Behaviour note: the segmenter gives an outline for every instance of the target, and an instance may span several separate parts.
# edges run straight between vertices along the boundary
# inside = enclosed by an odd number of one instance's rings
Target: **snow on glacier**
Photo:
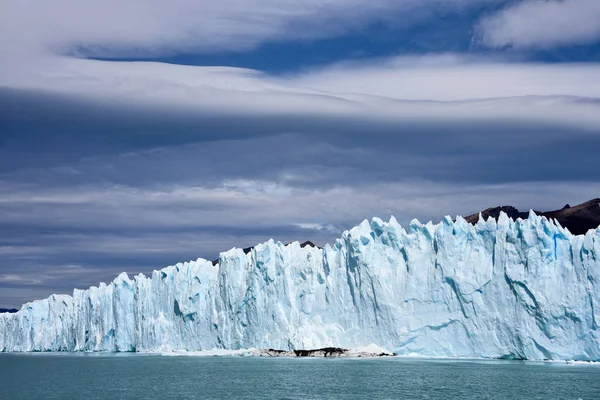
[[[422,224],[415,220],[404,230],[393,217],[387,223],[375,217],[344,233],[332,246],[301,248],[297,242],[287,245],[270,240],[246,254],[239,248],[221,254],[218,265],[202,259],[154,271],[151,277],[119,275],[112,283],[73,292],[73,296],[59,295],[25,304],[16,314],[0,314],[0,348],[4,351],[191,351],[256,348],[308,349],[332,346],[357,349],[375,343],[399,354],[430,356],[545,359],[600,360],[600,342],[595,312],[600,306],[600,228],[578,236],[547,219],[530,212],[529,219],[513,221],[502,213],[498,221],[480,219],[474,227],[459,217],[455,223],[449,216],[438,224]]]

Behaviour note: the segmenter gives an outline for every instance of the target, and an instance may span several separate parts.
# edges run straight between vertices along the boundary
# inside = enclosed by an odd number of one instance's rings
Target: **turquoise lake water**
[[[501,361],[478,361],[418,360],[398,358],[351,359],[264,358],[252,357],[167,357],[154,355],[60,354],[0,354],[0,399],[244,399],[541,399],[600,399],[600,365],[568,365],[561,363],[536,363]]]

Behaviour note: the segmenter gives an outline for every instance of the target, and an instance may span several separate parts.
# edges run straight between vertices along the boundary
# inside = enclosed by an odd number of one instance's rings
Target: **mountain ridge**
[[[600,224],[600,198],[596,198],[574,206],[567,204],[561,209],[550,211],[542,211],[532,210],[536,215],[545,217],[549,219],[555,219],[563,228],[567,228],[570,232],[576,235],[585,234],[588,230],[597,228]],[[463,218],[473,225],[477,223],[480,215],[486,220],[491,217],[497,221],[502,211],[510,218],[514,220],[520,219],[527,219],[529,212],[523,212],[512,206],[506,205],[488,208],[478,213],[472,214]]]

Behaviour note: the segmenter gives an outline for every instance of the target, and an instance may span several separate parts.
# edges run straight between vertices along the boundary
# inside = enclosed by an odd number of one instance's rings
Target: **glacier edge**
[[[376,217],[344,232],[341,238],[323,248],[301,247],[297,241],[287,245],[271,240],[258,245],[247,254],[235,248],[221,254],[217,266],[204,259],[178,264],[153,272],[151,276],[120,274],[112,283],[73,292],[27,303],[16,314],[0,314],[0,351],[192,351],[255,348],[302,349],[329,347],[359,348],[374,343],[402,355],[600,361],[600,345],[596,314],[600,299],[600,228],[575,236],[555,222],[531,213],[527,219],[510,220],[503,212],[497,221],[490,218],[473,226],[460,217],[454,221],[448,216],[437,224],[412,221],[405,230],[392,216],[388,223]]]

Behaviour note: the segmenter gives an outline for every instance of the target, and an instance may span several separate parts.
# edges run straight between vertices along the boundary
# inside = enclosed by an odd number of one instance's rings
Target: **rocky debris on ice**
[[[347,349],[336,347],[328,347],[316,349],[304,350],[287,350],[265,349],[257,349],[254,351],[254,355],[272,357],[371,357],[394,356],[395,354],[374,344],[372,344],[366,347],[355,349]]]

